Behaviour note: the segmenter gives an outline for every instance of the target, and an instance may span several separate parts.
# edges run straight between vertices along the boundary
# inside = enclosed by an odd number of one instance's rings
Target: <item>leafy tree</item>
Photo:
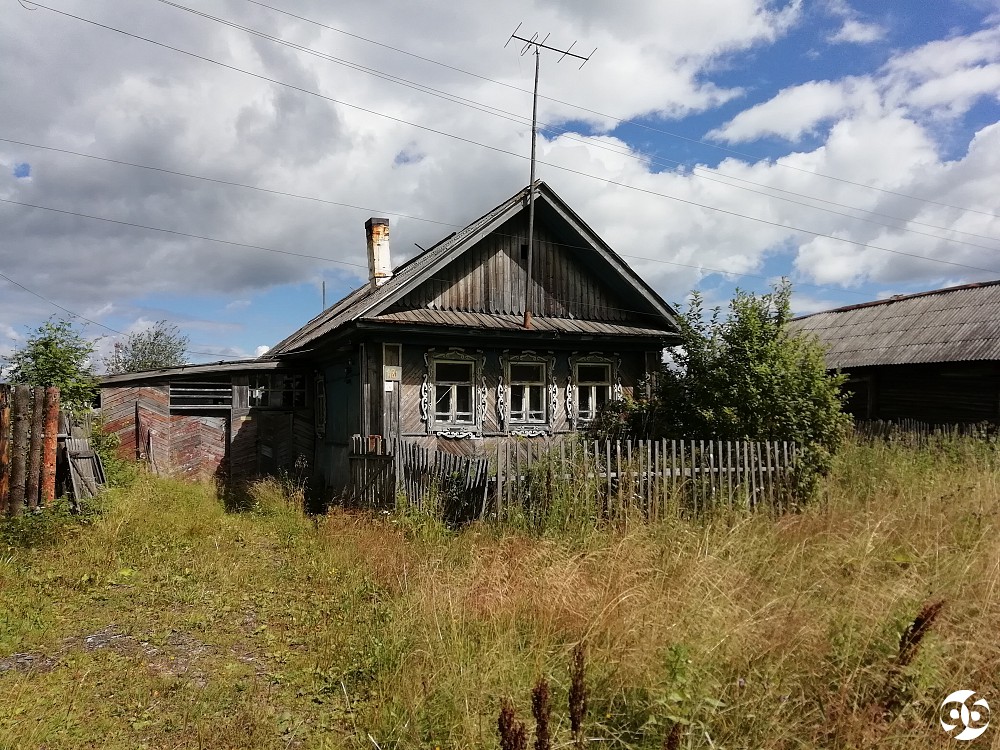
[[[718,307],[705,316],[702,298],[696,291],[680,319],[681,345],[672,350],[672,361],[661,369],[651,401],[612,403],[595,425],[600,434],[633,435],[646,438],[703,438],[795,441],[803,451],[799,463],[798,488],[803,496],[813,493],[817,477],[829,469],[832,458],[851,421],[842,409],[844,376],[827,374],[821,344],[788,331],[791,287],[784,281],[769,294],[756,295],[738,290],[729,307],[729,315],[723,319]]]
[[[24,346],[5,359],[11,367],[9,377],[11,382],[39,386],[59,386],[61,403],[68,409],[78,411],[89,408],[97,392],[97,379],[93,372],[90,358],[94,351],[94,344],[83,337],[67,319],[55,321],[50,319],[28,335]]]
[[[107,374],[118,374],[178,366],[185,364],[189,338],[181,334],[178,328],[164,320],[160,320],[144,331],[129,334],[123,342],[116,343],[113,353],[104,359]]]

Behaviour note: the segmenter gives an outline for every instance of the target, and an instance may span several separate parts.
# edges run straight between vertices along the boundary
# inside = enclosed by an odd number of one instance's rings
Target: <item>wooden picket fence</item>
[[[390,510],[402,501],[409,508],[439,516],[453,522],[466,521],[484,515],[489,465],[487,459],[463,457],[429,449],[411,442],[373,437],[365,438],[354,436],[351,444],[349,502],[371,509]]]
[[[925,445],[930,442],[952,440],[960,438],[971,438],[996,441],[1000,440],[1000,426],[995,422],[936,424],[910,419],[892,421],[884,420],[875,420],[859,421],[854,424],[854,435],[863,439],[880,439],[915,446]]]
[[[633,516],[654,520],[680,514],[696,514],[715,509],[784,509],[795,502],[793,472],[798,451],[794,443],[783,441],[766,442],[698,440],[620,441],[587,441],[572,439],[545,442],[516,439],[499,441],[479,456],[463,457],[425,448],[412,443],[354,436],[351,454],[350,500],[363,507],[389,509],[400,503],[456,521],[486,518],[501,520],[525,519],[541,523],[553,518],[598,521]]]

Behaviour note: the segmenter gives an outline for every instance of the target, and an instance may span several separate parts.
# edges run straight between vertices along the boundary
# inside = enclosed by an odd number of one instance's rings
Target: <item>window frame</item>
[[[308,377],[305,372],[269,371],[265,372],[250,373],[248,385],[248,405],[251,409],[283,411],[296,411],[310,408],[312,404]],[[283,396],[287,393],[291,393],[291,403],[285,405]],[[273,403],[272,394],[277,394],[282,403]],[[292,387],[286,387],[285,378],[291,379]],[[302,400],[297,403],[295,397],[300,394]],[[261,401],[263,396],[267,397],[266,401]]]
[[[620,378],[620,360],[616,354],[612,356],[596,353],[584,356],[574,356],[570,358],[570,380],[567,390],[567,410],[571,412],[571,423],[574,428],[589,425],[602,406],[608,402],[621,399],[623,394]],[[580,368],[589,366],[606,366],[607,377],[605,381],[593,381],[583,384],[580,378]],[[587,416],[583,416],[581,399],[585,390],[590,396],[591,406],[588,410]],[[594,407],[598,400],[598,388],[606,389],[604,404]]]
[[[483,418],[486,407],[486,389],[483,371],[484,357],[481,352],[470,354],[459,348],[454,348],[444,351],[428,350],[424,355],[425,371],[421,388],[420,406],[421,418],[426,424],[427,431],[448,438],[471,438],[481,436]],[[460,364],[469,366],[471,377],[469,381],[439,381],[437,375],[437,364]],[[460,422],[457,418],[457,387],[469,386],[469,420]],[[438,411],[438,385],[451,385],[451,406],[448,418],[442,418]]]
[[[498,388],[497,414],[500,430],[513,434],[545,434],[550,432],[556,415],[557,405],[557,388],[554,377],[555,367],[555,355],[543,356],[529,350],[514,354],[505,351],[502,356],[502,380]],[[519,385],[537,390],[540,396],[542,413],[541,419],[530,419],[530,396],[526,390],[527,405],[516,417],[514,410],[514,388]],[[528,381],[514,380],[512,372],[517,365],[530,365],[539,366],[541,379]]]

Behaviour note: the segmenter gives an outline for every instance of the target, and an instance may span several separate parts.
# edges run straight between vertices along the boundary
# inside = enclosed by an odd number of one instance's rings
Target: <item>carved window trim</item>
[[[569,357],[569,373],[566,392],[566,404],[568,421],[573,429],[589,424],[591,418],[580,418],[580,400],[581,388],[578,371],[579,365],[608,365],[608,380],[602,385],[608,388],[607,400],[620,400],[623,396],[623,389],[620,378],[621,358],[617,353],[609,354],[595,352],[585,355],[580,355],[575,353]],[[589,383],[586,388],[591,389],[598,386]]]
[[[504,422],[499,426],[512,434],[523,435],[533,437],[550,433],[558,409],[557,392],[554,375],[556,358],[551,352],[546,355],[539,354],[532,350],[526,350],[515,354],[505,350],[502,357],[502,373],[501,378],[505,400],[504,407]],[[512,409],[513,402],[511,365],[523,364],[538,364],[542,366],[542,377],[538,382],[531,384],[540,388],[544,412],[543,420],[514,420]]]
[[[482,424],[487,405],[487,390],[484,372],[485,354],[480,350],[470,354],[461,348],[452,348],[445,350],[438,350],[431,348],[424,353],[425,370],[420,389],[420,401],[419,405],[421,418],[426,424],[428,433],[451,439],[467,439],[480,437],[482,430]],[[435,413],[436,385],[436,364],[449,362],[462,363],[472,363],[472,374],[470,398],[470,405],[473,413],[471,422],[462,422],[439,419]]]

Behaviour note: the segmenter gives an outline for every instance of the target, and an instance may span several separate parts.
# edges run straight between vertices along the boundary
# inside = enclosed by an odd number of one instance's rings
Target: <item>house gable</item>
[[[521,259],[521,246],[527,238],[528,191],[527,187],[475,221],[394,270],[394,275],[379,287],[360,287],[271,349],[267,357],[287,355],[314,347],[319,339],[349,331],[351,325],[375,322],[401,312],[446,310],[453,316],[469,310],[478,316],[473,328],[510,327],[508,320],[525,312],[525,261]],[[538,320],[589,321],[628,323],[619,330],[603,331],[612,335],[649,335],[659,338],[676,336],[678,326],[675,312],[542,181],[534,184],[538,251],[534,253],[530,311]],[[430,325],[463,325],[456,321],[427,321]]]
[[[407,310],[427,309],[478,313],[523,315],[526,307],[527,262],[526,257],[528,223],[526,214],[522,212],[509,219],[387,309],[390,314]],[[592,250],[577,238],[565,238],[541,221],[536,221],[529,308],[535,316],[614,322],[649,320],[650,310],[632,310],[637,306],[607,282],[580,257]]]

